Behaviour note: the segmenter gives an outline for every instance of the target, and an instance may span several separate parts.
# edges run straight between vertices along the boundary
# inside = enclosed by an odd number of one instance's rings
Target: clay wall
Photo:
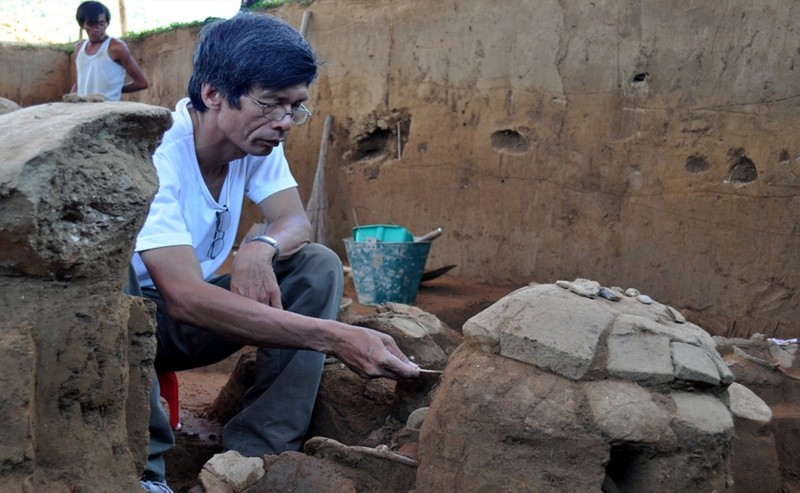
[[[72,84],[70,65],[70,52],[56,47],[20,45],[12,44],[0,44],[0,96],[13,101],[24,107],[60,100],[61,95],[69,91]]]
[[[308,105],[315,114],[308,125],[294,129],[286,148],[305,199],[311,191],[325,114],[333,116],[333,133],[327,156],[328,244],[344,256],[342,240],[356,223],[395,222],[419,234],[441,225],[446,233],[432,244],[429,268],[456,263],[453,275],[494,283],[550,282],[581,277],[639,290],[681,310],[695,322],[718,334],[795,337],[800,311],[794,295],[800,285],[797,192],[800,181],[800,146],[796,138],[800,117],[795,65],[800,61],[800,32],[792,21],[800,15],[800,5],[791,0],[704,2],[677,0],[623,0],[580,3],[551,0],[491,2],[476,0],[317,0],[304,7],[296,3],[275,12],[299,28],[304,10],[311,12],[307,37],[325,63]],[[184,94],[196,30],[187,28],[129,44],[151,81],[151,89],[125,99],[169,106]],[[3,47],[0,58],[10,69],[0,73],[0,95],[25,105],[43,102],[41,80],[70,69],[65,61],[58,70],[47,56],[25,53],[26,64],[9,65],[9,48]],[[71,81],[51,93],[53,101],[69,88]],[[45,67],[33,69],[41,56]]]

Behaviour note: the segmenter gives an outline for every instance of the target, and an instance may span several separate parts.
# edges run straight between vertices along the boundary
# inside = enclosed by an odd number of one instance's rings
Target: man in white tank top
[[[110,19],[110,12],[106,6],[97,1],[86,1],[79,5],[76,15],[77,23],[87,32],[88,40],[81,40],[76,44],[75,57],[77,80],[70,91],[81,96],[92,94],[101,94],[107,101],[120,101],[121,94],[139,91],[148,87],[148,81],[123,41],[109,36],[105,33]],[[126,83],[126,75],[131,80]]]

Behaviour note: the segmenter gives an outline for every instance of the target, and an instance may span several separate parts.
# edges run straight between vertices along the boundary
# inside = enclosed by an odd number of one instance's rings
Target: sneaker
[[[149,493],[175,493],[167,486],[166,482],[162,481],[141,480],[140,483],[143,490]]]

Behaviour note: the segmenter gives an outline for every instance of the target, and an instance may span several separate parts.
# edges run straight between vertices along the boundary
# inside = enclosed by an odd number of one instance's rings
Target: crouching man
[[[322,245],[310,243],[311,228],[281,145],[293,127],[305,123],[312,113],[304,106],[310,85],[318,73],[318,61],[309,46],[291,26],[272,16],[240,13],[230,19],[205,26],[194,52],[193,69],[188,88],[189,98],[179,101],[173,115],[174,123],[153,156],[160,185],[136,242],[133,266],[143,294],[158,304],[158,346],[154,369],[160,372],[185,370],[218,362],[247,344],[258,347],[255,383],[245,394],[244,409],[224,427],[223,446],[248,457],[300,449],[308,427],[326,354],[334,355],[362,376],[399,378],[418,377],[418,369],[386,334],[337,322],[343,283],[341,263],[337,255]],[[161,454],[172,446],[173,438],[155,390],[151,398],[151,457],[141,486],[149,491],[167,491]],[[232,264],[230,275],[214,276],[232,250],[246,196],[258,205],[267,225],[264,231],[243,241]]]

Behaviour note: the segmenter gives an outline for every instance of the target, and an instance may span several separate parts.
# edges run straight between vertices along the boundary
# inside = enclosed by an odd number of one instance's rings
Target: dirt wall
[[[70,53],[60,48],[41,46],[29,46],[10,44],[0,44],[0,96],[13,101],[24,107],[60,100],[61,94],[68,92],[72,84],[70,68]]]
[[[795,64],[800,61],[800,32],[792,22],[800,8],[793,0],[754,4],[745,0],[688,3],[676,0],[622,0],[585,3],[517,0],[489,3],[478,0],[316,0],[305,7],[294,4],[275,12],[299,28],[304,10],[311,13],[306,36],[326,63],[308,101],[315,114],[309,124],[295,129],[286,148],[305,198],[311,190],[325,114],[333,115],[333,135],[327,156],[328,244],[345,256],[342,240],[356,223],[396,222],[419,234],[440,225],[446,233],[433,244],[428,267],[457,264],[454,275],[496,283],[548,282],[583,277],[638,290],[682,310],[695,322],[718,334],[739,335],[761,332],[780,337],[797,337],[800,311],[794,295],[800,284],[797,197],[800,172],[799,117]],[[130,45],[151,81],[151,88],[126,99],[169,106],[184,94],[196,29],[162,34]],[[25,77],[5,71],[0,78],[0,95],[27,105],[42,99],[28,95],[22,80],[42,77],[43,68]],[[15,70],[34,70],[31,61]]]

